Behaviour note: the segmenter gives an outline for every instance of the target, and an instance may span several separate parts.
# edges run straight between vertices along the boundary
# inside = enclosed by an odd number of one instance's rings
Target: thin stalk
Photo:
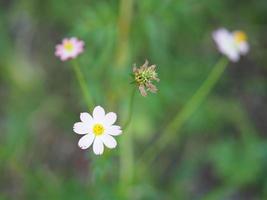
[[[128,131],[129,125],[130,125],[133,113],[134,102],[135,92],[136,94],[136,89],[134,88],[130,97],[129,106],[129,111],[127,119],[124,126],[123,127],[124,134],[122,137],[121,147],[120,158],[120,179],[122,188],[125,188],[121,191],[123,191],[125,198],[129,199],[131,195],[129,194],[131,193],[130,189],[130,185],[132,181],[134,172],[134,160],[133,143],[133,139],[132,132]]]
[[[131,25],[133,12],[133,8],[134,0],[121,0],[120,3],[120,12],[118,20],[118,35],[117,39],[118,41],[117,46],[116,57],[116,61],[115,63],[118,68],[122,68],[126,65],[124,65],[127,61],[129,54],[129,36]]]
[[[166,127],[163,132],[154,144],[152,145],[145,151],[140,160],[146,162],[146,164],[148,164],[154,160],[159,152],[163,150],[163,148],[167,146],[177,135],[182,126],[191,116],[196,110],[211,91],[223,73],[225,69],[228,64],[228,60],[224,59],[223,57],[214,67],[207,78],[200,87],[197,91],[191,98],[180,112],[176,114],[176,116],[170,122]]]
[[[136,88],[134,88],[131,95],[129,103],[129,111],[127,119],[123,127],[123,128],[125,131],[128,127],[131,121],[133,113],[134,102],[134,98],[136,93]]]
[[[127,131],[131,120],[133,103],[132,103],[134,96],[130,97],[129,110],[129,116],[124,127],[124,132],[121,137],[120,150],[120,182],[123,199],[132,199],[131,192],[131,187],[130,185],[132,181],[133,176],[134,162],[134,154],[132,136],[131,132]],[[134,0],[120,0],[120,8],[118,22],[118,31],[116,57],[115,61],[115,65],[121,72],[126,65],[129,55],[129,36],[131,25],[133,10],[133,6]]]
[[[75,73],[77,79],[79,83],[79,85],[81,89],[85,102],[88,108],[88,110],[91,110],[93,108],[94,104],[93,100],[89,92],[89,89],[87,85],[84,77],[81,71],[79,64],[74,59],[72,62],[73,69]]]

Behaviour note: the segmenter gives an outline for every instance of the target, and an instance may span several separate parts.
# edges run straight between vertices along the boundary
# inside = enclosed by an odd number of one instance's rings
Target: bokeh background
[[[0,200],[28,200],[89,199],[99,200],[126,199],[154,200],[170,199],[189,199],[258,200],[267,199],[267,36],[267,0],[89,0],[0,0],[0,150]],[[95,156],[91,148],[85,151],[78,148],[77,143],[80,137],[72,131],[73,124],[79,120],[79,113],[87,110],[78,84],[69,62],[62,62],[54,56],[55,45],[61,42],[62,38],[75,36],[86,41],[86,51],[77,59],[97,104],[102,105],[107,111],[117,111],[121,125],[127,116],[130,92],[134,86],[130,84],[131,80],[131,68],[133,63],[140,65],[147,59],[158,66],[158,73],[161,80],[158,86],[159,92],[144,98],[140,94],[136,95],[133,117],[129,129],[119,136],[117,148],[111,151],[107,150],[103,156]],[[251,47],[251,52],[237,63],[230,63],[226,70],[208,97],[175,135],[171,142],[159,152],[155,152],[155,159],[151,162],[146,162],[146,158],[139,161],[148,147],[152,146],[168,124],[183,107],[200,86],[221,56],[211,38],[211,32],[218,27],[225,27],[231,30],[243,30],[247,33]]]

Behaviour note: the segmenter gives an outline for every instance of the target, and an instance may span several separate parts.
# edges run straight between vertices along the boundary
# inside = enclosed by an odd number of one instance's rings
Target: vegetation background
[[[179,199],[200,199],[255,200],[267,199],[267,46],[267,0],[101,0],[0,0],[0,128],[0,200],[31,200],[136,199],[146,200]],[[132,88],[130,75],[133,62],[140,66],[147,59],[158,66],[158,73],[161,80],[158,85],[159,91],[156,95],[150,94],[145,98],[137,93],[132,121],[128,131],[118,137],[118,147],[111,151],[106,151],[102,157],[95,156],[91,149],[84,151],[77,147],[79,136],[72,131],[73,124],[79,120],[79,113],[86,110],[82,95],[69,62],[62,62],[54,56],[55,45],[61,42],[62,38],[75,36],[86,41],[86,50],[78,59],[94,98],[108,111],[117,111],[121,125],[128,114],[129,98]],[[173,130],[175,136],[162,150],[154,153],[155,159],[143,158],[143,154],[160,137],[166,126],[183,107],[200,86],[221,56],[218,52],[211,38],[212,31],[220,27],[225,27],[231,30],[242,29],[248,34],[251,52],[239,62],[230,64],[211,93],[179,131]]]

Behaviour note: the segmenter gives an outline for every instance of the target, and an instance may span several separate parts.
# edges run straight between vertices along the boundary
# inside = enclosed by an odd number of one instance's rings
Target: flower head
[[[222,28],[213,32],[212,36],[217,45],[218,48],[221,53],[226,55],[231,61],[236,62],[239,60],[241,55],[244,55],[248,53],[249,49],[249,45],[247,41],[247,37],[245,33],[241,31],[238,31],[230,32],[227,30],[223,28]]]
[[[90,147],[93,143],[93,150],[96,155],[100,155],[103,154],[104,149],[104,145],[108,148],[115,148],[117,144],[116,140],[112,137],[115,136],[120,135],[122,132],[121,127],[116,125],[112,125],[117,121],[117,116],[114,112],[110,112],[106,114],[105,113],[104,109],[100,106],[96,106],[93,111],[93,115],[91,116],[90,114],[85,112],[80,114],[80,118],[81,122],[78,122],[74,124],[73,129],[75,133],[79,134],[83,134],[84,136],[79,140],[78,145],[81,149],[86,149]]]
[[[84,42],[74,37],[70,38],[64,38],[61,44],[56,45],[56,48],[55,55],[61,59],[63,61],[65,61],[69,59],[73,59],[77,57],[79,54],[83,52],[84,48]]]
[[[156,94],[157,90],[156,86],[152,83],[154,80],[158,82],[161,80],[157,77],[156,69],[156,65],[154,65],[148,66],[148,61],[146,60],[144,64],[138,68],[137,68],[135,64],[133,68],[134,81],[137,85],[142,96],[147,96],[147,91],[149,91]]]

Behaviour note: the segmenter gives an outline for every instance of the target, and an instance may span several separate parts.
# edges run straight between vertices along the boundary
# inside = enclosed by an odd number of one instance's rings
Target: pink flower
[[[56,44],[56,48],[55,55],[61,59],[62,61],[66,61],[67,60],[76,58],[79,54],[83,52],[84,48],[84,42],[74,37],[70,38],[67,38],[63,39],[62,43],[57,45]]]
[[[246,34],[242,31],[238,31],[230,32],[226,29],[224,28],[220,28],[212,33],[212,36],[220,52],[228,57],[230,61],[237,62],[240,58],[240,56],[245,55],[248,53],[249,49],[249,45],[248,43]]]

